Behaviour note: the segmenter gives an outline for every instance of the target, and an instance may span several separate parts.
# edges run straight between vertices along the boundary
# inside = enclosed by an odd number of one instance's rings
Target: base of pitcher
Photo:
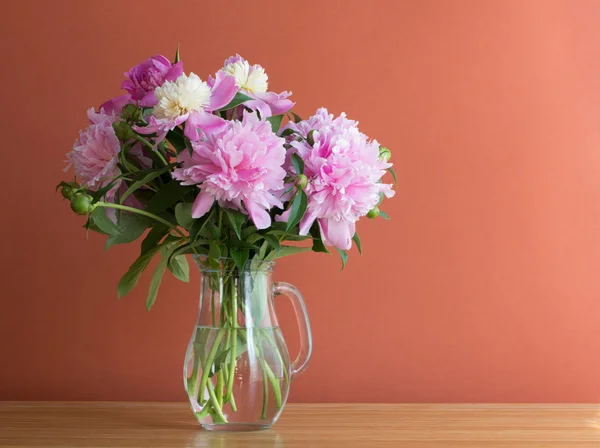
[[[227,423],[225,424],[218,424],[202,425],[205,430],[219,432],[229,432],[250,431],[254,431],[268,429],[272,426],[268,424],[264,424],[240,423]]]

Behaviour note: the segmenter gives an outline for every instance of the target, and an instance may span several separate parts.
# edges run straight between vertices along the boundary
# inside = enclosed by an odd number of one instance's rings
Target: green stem
[[[207,386],[208,376],[212,367],[213,362],[224,334],[224,328],[220,328],[216,336],[208,356],[203,366],[203,370],[201,379],[200,384],[198,390],[200,394]],[[212,388],[212,383],[210,387]]]
[[[209,413],[210,409],[210,402],[207,402],[200,412],[196,412],[197,419],[198,418],[202,418],[206,417]]]
[[[262,371],[263,393],[263,398],[262,413],[261,417],[262,419],[266,419],[267,410],[268,406],[268,384],[266,370],[264,366],[266,363],[263,359],[262,362]]]
[[[222,422],[227,422],[227,420],[223,413],[220,405],[213,389],[213,387],[212,382],[209,381],[207,385],[211,404],[212,404],[212,409],[217,416],[221,421]]]
[[[269,365],[266,362],[265,358],[260,354],[260,350],[258,345],[255,340],[254,344],[256,356],[261,360],[261,365],[262,369],[266,376],[266,378],[271,385],[273,389],[275,399],[277,408],[280,409],[282,405],[281,392],[280,386],[278,381]],[[247,343],[247,341],[242,332],[242,336],[245,340]],[[263,380],[265,383],[267,381]],[[285,367],[284,370],[285,373]]]
[[[188,392],[191,396],[193,398],[197,400],[198,391],[196,389],[197,381],[197,377],[200,360],[198,354],[194,353],[194,357],[192,374],[188,380],[187,379]]]
[[[223,403],[230,403],[230,404],[232,411],[237,412],[237,408],[235,400],[233,394],[228,401],[226,394]],[[228,384],[228,379],[229,375],[228,373],[228,369],[224,368],[222,370],[223,373],[225,386]],[[229,339],[228,337],[227,347],[229,347],[230,343]],[[230,332],[229,335],[231,334]]]
[[[164,164],[166,166],[170,165],[169,164],[167,160],[166,160],[158,148],[155,149],[154,147],[149,141],[137,134],[135,136],[136,139],[145,145],[155,153],[157,154],[157,155]]]
[[[188,238],[186,236],[179,228],[168,221],[158,216],[143,210],[138,209],[119,204],[103,202],[96,202],[95,206],[99,207],[110,208],[118,209],[131,212],[151,218],[167,226],[175,231],[184,238]]]
[[[216,324],[215,319],[215,291],[216,290],[212,289],[211,294],[211,315],[212,327],[215,327]]]
[[[281,392],[279,383],[272,370],[263,357],[264,370],[270,384],[273,390],[277,409],[281,409],[282,403]],[[266,383],[264,387],[267,387]]]
[[[226,398],[227,401],[231,401],[233,396],[233,385],[235,377],[236,360],[237,352],[237,299],[235,287],[235,278],[231,277],[231,303],[230,324],[232,328],[230,331],[231,342],[229,372],[228,376]]]
[[[231,339],[230,362],[227,383],[226,401],[232,401],[233,395],[233,385],[235,377],[236,360],[237,350],[237,329],[232,327],[231,332]]]
[[[274,339],[273,338],[271,333],[265,330],[266,337],[268,341],[273,347],[276,354],[282,370],[284,375],[285,382],[288,383],[289,381],[289,375],[285,365],[279,349]]]
[[[217,393],[216,397],[220,407],[222,407],[223,403],[223,391],[224,381],[222,369],[217,373],[217,374],[216,395]]]

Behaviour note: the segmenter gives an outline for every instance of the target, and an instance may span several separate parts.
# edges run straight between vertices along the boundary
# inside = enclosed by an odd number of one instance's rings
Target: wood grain
[[[242,433],[215,433],[202,430],[193,417],[187,404],[175,403],[56,403],[0,402],[0,447],[240,447],[392,447],[415,448],[450,447],[583,447],[600,448],[600,406],[579,404],[559,405],[439,405],[351,404],[289,404],[275,427],[271,430]]]

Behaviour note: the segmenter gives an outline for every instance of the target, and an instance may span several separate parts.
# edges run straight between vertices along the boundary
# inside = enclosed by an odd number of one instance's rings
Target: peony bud
[[[130,138],[134,138],[135,134],[128,123],[124,122],[116,122],[112,124],[116,136],[119,140],[124,141]]]
[[[380,212],[379,208],[376,206],[374,208],[370,210],[367,214],[367,217],[371,219],[376,218],[378,215],[379,217]]]
[[[314,137],[313,135],[315,131],[313,128],[307,135],[307,136],[306,140],[308,144],[312,147],[314,144]]]
[[[85,215],[89,214],[93,211],[94,207],[92,203],[93,198],[85,193],[78,193],[72,197],[71,202],[71,209],[77,214],[81,215]]]
[[[143,116],[143,112],[141,108],[134,104],[128,104],[123,107],[121,116],[124,120],[136,123],[142,120]]]
[[[67,185],[65,185],[61,188],[61,192],[62,196],[66,199],[71,200],[75,194],[76,194],[80,187],[77,183],[73,182],[72,182]]]
[[[307,185],[308,184],[308,180],[307,176],[303,174],[299,174],[297,177],[296,184],[300,189],[304,189]]]
[[[379,151],[379,158],[387,162],[391,157],[391,151],[386,147],[380,146]]]

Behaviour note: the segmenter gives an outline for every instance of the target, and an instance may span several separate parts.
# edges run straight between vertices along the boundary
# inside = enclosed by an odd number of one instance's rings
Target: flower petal
[[[273,115],[282,114],[290,110],[290,109],[296,104],[287,98],[293,93],[286,91],[283,92],[279,94],[272,92],[256,93],[254,96],[268,105]]]
[[[180,76],[183,74],[183,64],[181,61],[172,65],[169,70],[166,74],[164,79],[167,81],[174,81]]]
[[[262,100],[258,99],[254,99],[245,102],[244,105],[252,110],[258,111],[262,119],[272,116],[271,109],[267,103]]]
[[[99,108],[100,112],[103,110],[105,114],[110,115],[115,114],[120,115],[123,107],[128,104],[132,102],[131,96],[129,94],[125,94],[116,97],[102,104]]]
[[[196,198],[193,205],[192,210],[192,218],[199,218],[206,214],[210,209],[215,199],[211,194],[201,191]]]
[[[300,222],[299,229],[299,234],[304,236],[308,234],[309,231],[317,216],[317,212],[315,211],[308,210],[303,217]]]
[[[206,133],[212,133],[220,131],[226,126],[227,122],[222,118],[203,111],[196,111],[191,113],[186,122],[184,133],[186,137],[192,141],[197,141],[201,139],[198,129]]]
[[[350,250],[352,243],[352,237],[355,232],[355,223],[343,220],[336,221],[335,219],[318,219],[324,244],[327,245],[331,245],[343,250]]]
[[[244,200],[244,204],[249,215],[256,227],[259,230],[268,228],[271,224],[271,219],[269,213],[258,205],[253,201],[249,200]]]
[[[227,74],[224,72],[220,71],[216,73],[216,78],[212,86],[210,102],[207,111],[213,111],[222,108],[231,102],[237,92],[235,77]]]
[[[291,209],[287,209],[289,210],[283,212],[282,214],[278,215],[275,216],[275,221],[280,222],[286,222],[289,220],[289,216],[291,212]]]
[[[141,100],[140,105],[144,107],[151,107],[155,106],[158,102],[154,93],[154,91],[148,91]]]

